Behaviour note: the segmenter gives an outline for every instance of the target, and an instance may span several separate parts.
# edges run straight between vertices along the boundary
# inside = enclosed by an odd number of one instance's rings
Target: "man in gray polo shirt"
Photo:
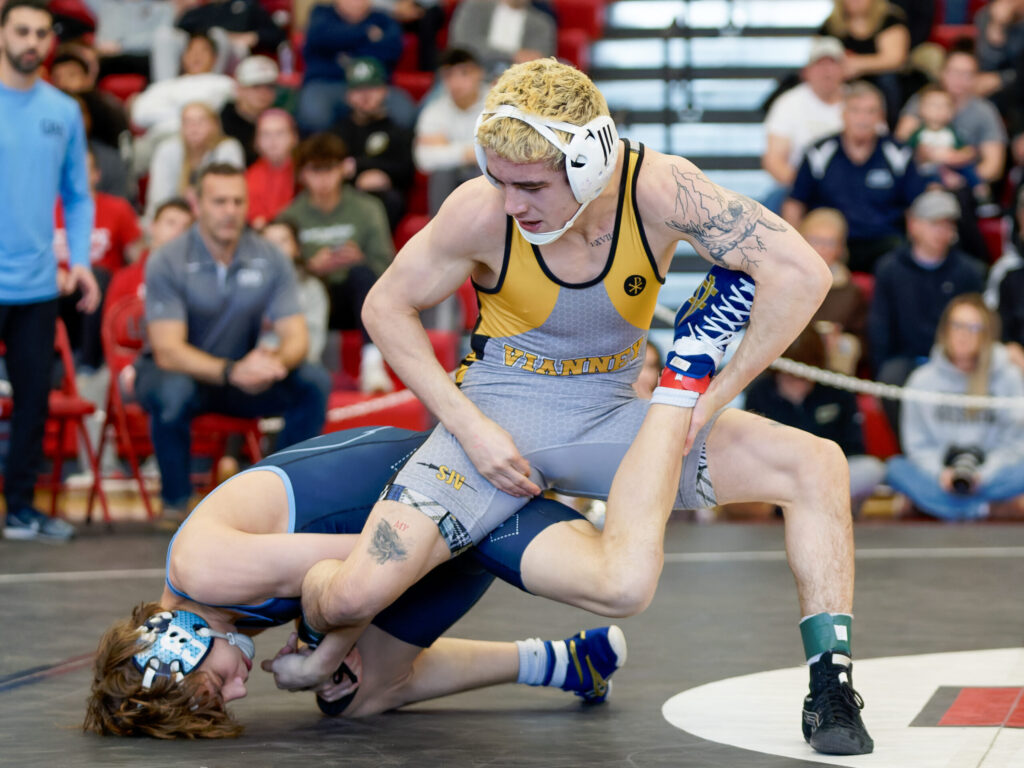
[[[136,393],[151,416],[153,444],[161,472],[164,514],[170,521],[183,517],[191,489],[189,474],[191,419],[199,413],[214,412],[243,417],[284,416],[285,424],[278,441],[278,449],[318,434],[324,421],[330,381],[325,370],[305,362],[309,338],[297,292],[293,268],[284,255],[245,226],[247,191],[243,169],[214,163],[203,170],[197,183],[197,222],[191,229],[153,254],[146,265],[146,316],[149,346],[137,364]],[[269,321],[279,342],[274,348],[258,344],[265,319]]]

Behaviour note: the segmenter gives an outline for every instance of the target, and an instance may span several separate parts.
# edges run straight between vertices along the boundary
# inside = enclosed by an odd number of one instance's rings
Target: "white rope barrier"
[[[1019,398],[953,394],[906,388],[894,385],[861,379],[851,376],[818,368],[784,358],[781,358],[772,363],[771,368],[819,383],[848,391],[868,394],[881,398],[974,408],[1024,409],[1024,398]]]
[[[895,385],[862,379],[800,363],[781,357],[770,365],[772,369],[843,390],[872,395],[879,398],[972,408],[996,408],[1018,410],[1024,409],[1024,398],[968,395],[935,392],[917,389],[909,389]],[[656,305],[655,318],[674,325],[675,312],[662,305]]]

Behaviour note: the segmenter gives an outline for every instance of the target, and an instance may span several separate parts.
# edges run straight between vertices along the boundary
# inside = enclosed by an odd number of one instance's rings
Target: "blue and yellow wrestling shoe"
[[[627,647],[624,633],[617,625],[582,631],[564,641],[569,661],[564,681],[560,687],[564,690],[573,692],[588,703],[603,703],[611,692],[611,675],[626,663]]]
[[[749,322],[755,290],[754,281],[745,273],[716,266],[711,269],[698,289],[680,308],[675,319],[675,331],[673,345],[667,356],[665,368],[651,402],[692,407],[700,393],[706,391],[712,377],[717,371],[728,345]]]

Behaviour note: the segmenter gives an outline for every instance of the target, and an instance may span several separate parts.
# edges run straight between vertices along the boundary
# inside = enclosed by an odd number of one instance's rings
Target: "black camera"
[[[943,464],[953,470],[951,483],[953,492],[962,495],[968,495],[973,492],[976,475],[985,458],[984,452],[979,448],[972,446],[963,447],[953,445],[948,450]]]

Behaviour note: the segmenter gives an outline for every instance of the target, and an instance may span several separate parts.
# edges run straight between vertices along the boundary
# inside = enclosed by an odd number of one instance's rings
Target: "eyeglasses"
[[[950,324],[951,329],[961,331],[969,332],[973,334],[981,334],[985,329],[985,325],[982,323],[972,323],[957,321],[952,321]]]

